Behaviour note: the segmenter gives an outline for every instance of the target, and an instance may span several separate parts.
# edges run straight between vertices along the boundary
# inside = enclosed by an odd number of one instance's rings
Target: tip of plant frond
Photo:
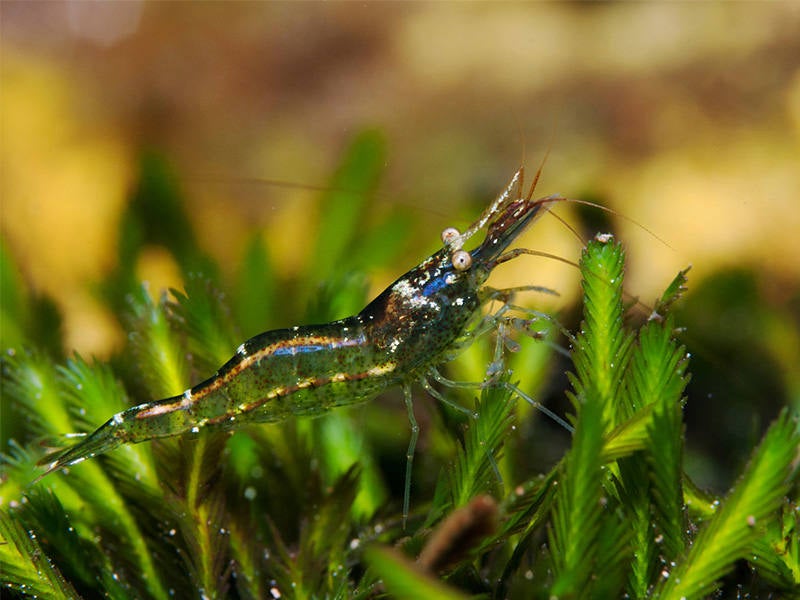
[[[662,321],[671,307],[688,289],[686,285],[688,281],[687,273],[691,268],[691,264],[678,273],[657,302],[648,320],[653,320]]]

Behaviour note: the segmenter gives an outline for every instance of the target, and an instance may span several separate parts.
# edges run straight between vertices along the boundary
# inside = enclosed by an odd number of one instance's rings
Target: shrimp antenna
[[[530,201],[536,188],[541,175],[549,157],[554,144],[558,126],[558,114],[556,116],[550,135],[546,151],[538,168],[532,182],[528,193],[525,199]]]
[[[561,196],[552,196],[540,199],[540,201],[549,203],[562,202],[567,202],[579,204],[591,207],[602,211],[621,219],[631,223],[647,233],[666,247],[673,251],[674,249],[669,243],[653,231],[640,222],[613,209],[591,201],[574,198],[569,198]],[[552,212],[549,212],[571,230],[583,244],[583,239],[580,235],[573,227],[569,225],[560,217]]]

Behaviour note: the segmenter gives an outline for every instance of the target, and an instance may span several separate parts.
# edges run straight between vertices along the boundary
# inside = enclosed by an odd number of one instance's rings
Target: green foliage
[[[718,498],[700,491],[684,473],[683,407],[688,379],[688,354],[676,340],[672,308],[686,286],[685,272],[678,274],[642,327],[631,327],[623,305],[624,256],[619,244],[607,238],[589,243],[582,258],[583,321],[571,344],[572,443],[554,466],[537,469],[529,406],[520,406],[513,384],[537,398],[554,366],[553,343],[527,337],[503,365],[513,368],[482,387],[441,388],[448,401],[476,407],[470,416],[443,405],[425,414],[414,473],[413,509],[406,530],[400,513],[408,427],[401,401],[338,411],[318,419],[291,419],[276,425],[250,426],[225,435],[211,431],[122,447],[34,482],[44,448],[67,445],[66,433],[84,434],[131,405],[175,394],[216,370],[245,338],[264,328],[289,325],[299,302],[313,321],[327,321],[359,309],[365,301],[365,273],[377,267],[394,267],[409,221],[392,213],[371,224],[365,221],[385,151],[377,133],[359,135],[320,204],[317,244],[303,282],[282,281],[259,234],[252,237],[231,280],[224,279],[194,237],[166,163],[150,155],[143,160],[141,181],[122,226],[121,266],[102,287],[110,305],[120,310],[128,335],[125,347],[108,364],[79,357],[60,360],[61,349],[32,324],[34,310],[6,252],[0,255],[3,308],[3,422],[4,434],[24,442],[6,444],[0,490],[0,579],[6,591],[20,597],[67,598],[267,597],[354,598],[571,597],[700,598],[720,588],[797,596],[800,579],[800,523],[797,510],[798,416],[785,409],[768,430],[731,492]],[[146,243],[169,248],[184,273],[184,289],[155,300],[133,277],[132,266]],[[450,371],[473,381],[481,379],[495,358],[493,344],[480,339]],[[727,578],[738,561],[748,561],[750,584]],[[146,228],[158,201],[168,208],[157,229]],[[558,331],[555,319],[542,318],[532,329]]]
[[[734,560],[751,557],[755,542],[764,535],[763,525],[774,522],[785,496],[789,491],[797,469],[799,430],[797,419],[791,417],[785,408],[778,419],[773,423],[736,486],[722,502],[718,511],[703,527],[691,549],[662,585],[658,595],[664,598],[681,598],[705,594],[714,589],[719,578],[733,567]]]
[[[408,559],[388,548],[382,547],[373,547],[366,554],[366,561],[380,577],[387,591],[393,598],[413,600],[463,600],[466,596],[449,587],[436,578],[424,573]]]
[[[441,479],[447,484],[446,489],[440,490],[436,497],[442,501],[435,501],[430,516],[443,514],[465,505],[472,499],[482,493],[500,493],[501,480],[497,465],[504,438],[513,422],[513,408],[516,400],[508,389],[500,387],[491,387],[483,390],[481,401],[476,407],[476,418],[470,422],[464,436],[463,445],[458,446],[454,459],[454,463],[447,479]]]

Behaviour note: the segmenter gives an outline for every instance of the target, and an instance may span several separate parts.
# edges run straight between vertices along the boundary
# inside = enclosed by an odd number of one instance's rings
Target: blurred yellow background
[[[630,251],[630,291],[651,303],[680,268],[692,263],[691,287],[723,265],[745,265],[762,274],[767,292],[779,306],[785,290],[797,290],[800,270],[800,3],[655,3],[483,4],[153,3],[129,2],[2,3],[0,229],[32,288],[52,295],[64,312],[67,346],[104,356],[118,343],[120,332],[96,296],[96,285],[113,266],[119,225],[142,149],[156,148],[175,164],[200,243],[230,270],[241,255],[246,232],[260,228],[279,263],[287,272],[303,264],[305,227],[316,192],[253,182],[254,177],[324,185],[348,140],[365,126],[380,128],[389,142],[382,201],[403,203],[417,217],[419,248],[392,272],[373,274],[376,291],[418,261],[436,245],[443,226],[462,225],[477,212],[464,199],[497,194],[523,159],[532,171],[550,149],[539,191],[597,200],[656,233],[666,244],[627,220],[619,221],[620,234]],[[495,283],[533,283],[557,288],[568,298],[576,293],[577,275],[540,259],[510,263]],[[577,259],[581,245],[554,219],[543,219],[525,238],[523,245]],[[138,272],[156,288],[182,285],[168,255],[154,248],[141,259]]]

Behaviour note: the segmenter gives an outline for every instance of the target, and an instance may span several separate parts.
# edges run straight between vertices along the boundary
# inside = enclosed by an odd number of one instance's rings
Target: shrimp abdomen
[[[95,431],[70,448],[48,456],[41,463],[47,465],[47,473],[108,451],[126,443],[134,443],[196,431],[208,426],[227,429],[246,422],[277,422],[292,416],[314,416],[336,407],[364,402],[399,381],[401,376],[395,363],[371,343],[359,318],[354,317],[334,323],[270,331],[255,337],[241,345],[234,356],[210,378],[176,396],[135,406],[115,415]]]

